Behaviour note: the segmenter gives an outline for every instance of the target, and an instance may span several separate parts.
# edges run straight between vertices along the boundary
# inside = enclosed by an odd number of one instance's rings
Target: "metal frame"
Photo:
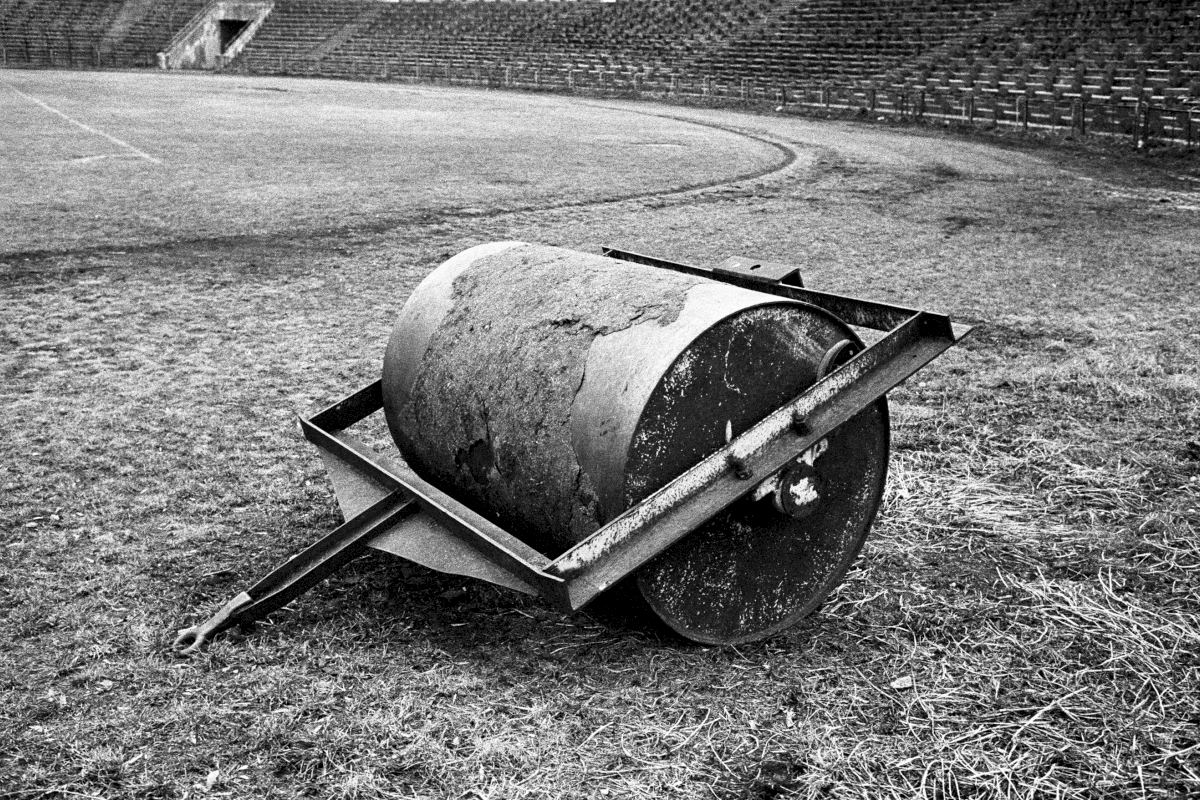
[[[359,478],[379,487],[383,497],[345,521],[343,525],[233,599],[206,623],[181,631],[175,647],[192,653],[223,628],[258,619],[312,587],[410,515],[421,512],[485,561],[504,570],[564,611],[575,611],[752,490],[836,428],[937,357],[969,332],[971,327],[954,324],[944,315],[804,289],[795,270],[735,256],[713,270],[605,247],[604,256],[707,278],[817,306],[855,327],[887,331],[885,335],[722,448],[555,559],[542,554],[417,475],[402,461],[381,456],[345,431],[383,408],[381,381],[374,382],[325,409],[298,421],[303,436]]]

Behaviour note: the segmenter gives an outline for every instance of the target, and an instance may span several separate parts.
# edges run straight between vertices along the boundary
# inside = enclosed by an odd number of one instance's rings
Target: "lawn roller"
[[[813,611],[843,578],[863,544],[881,502],[888,462],[889,428],[886,394],[969,332],[946,316],[807,289],[795,267],[737,256],[709,269],[605,247],[603,256],[512,241],[474,246],[443,263],[420,284],[403,306],[387,347],[380,379],[299,423],[326,464],[346,522],[233,599],[205,623],[180,631],[175,648],[192,653],[223,628],[260,618],[297,596],[370,547],[441,571],[465,575],[540,596],[564,611],[576,611],[627,577],[661,621],[689,640],[732,645],[776,634]],[[382,410],[397,451],[379,454],[349,432],[354,425]],[[882,331],[868,347],[854,329]]]

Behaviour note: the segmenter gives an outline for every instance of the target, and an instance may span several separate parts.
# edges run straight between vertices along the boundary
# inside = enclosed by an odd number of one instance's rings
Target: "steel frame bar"
[[[939,325],[943,324],[953,339],[952,344],[970,332],[971,326],[952,323],[948,316],[889,304],[817,291],[780,282],[769,278],[756,276],[752,273],[718,267],[711,269],[604,246],[602,254],[616,259],[721,281],[744,288],[807,303],[826,310],[849,325],[883,331],[891,330],[917,314],[938,320]]]
[[[400,492],[393,491],[266,575],[250,588],[236,596],[205,622],[179,631],[174,643],[174,648],[186,654],[198,651],[216,634],[236,624],[245,624],[261,618],[303,594],[364,551],[367,541],[417,511],[415,503]]]

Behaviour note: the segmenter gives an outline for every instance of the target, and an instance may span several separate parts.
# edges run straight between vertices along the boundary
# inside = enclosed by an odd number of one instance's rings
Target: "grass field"
[[[1200,162],[1187,154],[1037,145],[838,122],[541,96],[297,80],[0,71],[0,530],[0,798],[85,797],[719,797],[1184,797],[1200,793],[1200,196]],[[317,456],[297,435],[291,414],[334,400],[377,376],[392,318],[415,283],[450,253],[499,238],[593,249],[604,242],[707,264],[737,253],[800,264],[811,287],[941,310],[981,326],[971,338],[893,394],[894,446],[886,503],[857,567],[821,611],[780,638],[739,648],[702,648],[589,613],[564,618],[537,600],[369,555],[247,636],[228,635],[191,660],[169,653],[174,629],[206,615],[271,567],[340,522]]]
[[[7,128],[37,134],[6,137],[0,213],[0,252],[106,246],[188,239],[388,227],[425,222],[439,214],[476,214],[490,210],[578,203],[723,180],[774,166],[784,156],[776,148],[725,132],[627,113],[601,113],[589,107],[518,95],[439,92],[428,88],[319,81],[279,81],[170,75],[9,71],[0,102]],[[125,144],[92,134],[32,101],[30,97]]]

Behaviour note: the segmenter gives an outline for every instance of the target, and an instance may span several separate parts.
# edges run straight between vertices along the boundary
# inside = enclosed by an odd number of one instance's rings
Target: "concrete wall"
[[[217,0],[211,3],[174,37],[160,57],[160,66],[172,69],[218,69],[238,54],[249,42],[270,13],[273,7],[273,2],[261,0]],[[221,51],[220,24],[221,20],[236,20],[249,23],[222,53]]]

